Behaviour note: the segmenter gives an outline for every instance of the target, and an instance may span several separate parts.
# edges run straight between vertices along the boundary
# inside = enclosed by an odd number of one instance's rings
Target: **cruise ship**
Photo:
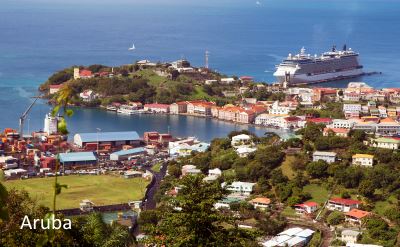
[[[283,60],[280,64],[276,66],[277,69],[274,75],[277,79],[277,81],[281,83],[285,82],[290,85],[297,84],[306,84],[323,82],[356,77],[364,74],[362,65],[360,65],[358,60],[359,54],[353,51],[351,48],[347,49],[345,44],[342,50],[337,50],[335,46],[333,46],[332,51],[324,52],[321,56],[307,54],[304,47],[301,49],[300,54],[295,55],[289,54],[287,58]]]

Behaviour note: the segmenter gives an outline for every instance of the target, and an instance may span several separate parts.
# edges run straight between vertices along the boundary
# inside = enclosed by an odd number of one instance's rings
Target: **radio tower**
[[[208,69],[209,67],[209,52],[207,49],[205,52],[205,68]]]

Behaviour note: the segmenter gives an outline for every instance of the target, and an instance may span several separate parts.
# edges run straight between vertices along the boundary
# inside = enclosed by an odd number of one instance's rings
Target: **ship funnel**
[[[336,52],[336,45],[333,45],[332,50],[332,52]]]
[[[344,44],[343,49],[343,51],[346,51],[347,50],[347,46],[348,45]]]

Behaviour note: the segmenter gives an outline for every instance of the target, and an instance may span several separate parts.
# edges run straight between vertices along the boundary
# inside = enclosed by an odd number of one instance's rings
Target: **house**
[[[236,81],[235,78],[221,78],[221,83],[224,84],[231,84],[235,82]]]
[[[340,198],[333,198],[329,199],[326,207],[330,210],[334,210],[344,212],[348,212],[352,209],[354,208],[358,208],[361,203],[360,201],[356,200]]]
[[[54,94],[56,93],[62,88],[63,84],[58,84],[60,85],[50,85],[49,88],[49,94]]]
[[[332,163],[336,161],[336,155],[338,155],[334,152],[316,151],[313,154],[313,161],[315,162],[319,160],[322,160],[327,162],[328,163]]]
[[[187,108],[188,102],[182,101],[181,102],[177,102],[170,105],[170,113],[173,114],[178,114],[185,113],[187,112]]]
[[[272,105],[270,109],[269,108],[269,113],[272,114],[289,114],[291,110],[292,109],[288,106],[282,105],[278,102],[280,101],[275,101]]]
[[[373,163],[374,155],[364,154],[356,154],[352,156],[352,163],[353,165],[357,165],[371,167],[373,166]]]
[[[400,141],[399,139],[382,137],[380,138],[372,139],[371,141],[371,145],[374,147],[388,149],[396,150],[399,149]]]
[[[357,117],[361,116],[360,115],[361,109],[361,104],[343,104],[343,113],[344,113],[346,118]]]
[[[97,98],[97,94],[96,94],[91,90],[86,90],[82,92],[79,95],[83,102],[90,102],[96,99]]]
[[[233,197],[226,197],[228,198],[223,198],[223,199],[215,203],[214,206],[215,209],[219,209],[223,208],[230,209],[230,205],[233,203],[237,203],[241,201],[240,199]]]
[[[173,157],[178,156],[176,157],[182,156],[182,157],[190,155],[193,152],[205,152],[208,148],[210,145],[209,143],[199,142],[188,144],[190,143],[185,143],[171,144],[171,142],[169,142],[169,153],[171,157]]]
[[[376,128],[376,132],[377,134],[386,135],[395,135],[400,134],[400,124],[391,118],[384,118],[386,119],[382,119],[379,124],[377,124]]]
[[[310,214],[318,210],[318,204],[315,202],[305,202],[301,204],[298,204],[294,206],[296,213],[303,214]]]
[[[85,79],[92,78],[93,76],[93,75],[92,71],[84,69],[82,70],[80,70],[78,68],[79,76],[80,77],[74,79]]]
[[[361,232],[355,230],[349,229],[343,229],[341,233],[341,240],[347,244],[347,243],[351,243],[352,244],[357,242],[359,237],[361,234]]]
[[[330,118],[309,118],[305,120],[308,122],[306,123],[311,123],[311,122],[315,124],[321,124],[328,125],[332,124],[332,119]]]
[[[226,182],[222,183],[222,187],[226,187],[227,190],[232,192],[235,193],[239,193],[247,196],[251,194],[256,183],[253,183],[236,181],[234,183],[233,181],[230,185],[226,186]]]
[[[332,124],[328,127],[333,128],[342,128],[351,129],[357,121],[353,119],[333,119],[332,122]]]
[[[367,217],[372,213],[365,211],[354,208],[350,210],[350,211],[345,214],[345,221],[348,222],[355,224],[361,225],[362,224],[362,220],[366,217]]]
[[[184,165],[181,170],[182,174],[182,176],[190,175],[194,175],[201,174],[201,170],[199,169],[197,169],[197,167],[193,165]]]
[[[246,146],[241,146],[236,149],[236,153],[240,156],[238,157],[246,157],[251,153],[255,152],[258,149]]]
[[[162,104],[155,103],[151,104],[145,104],[144,106],[144,110],[156,113],[168,113],[170,109],[170,105],[166,104]]]
[[[231,141],[231,145],[234,146],[248,145],[252,144],[252,140],[251,142],[252,137],[249,135],[245,134],[241,134],[239,135],[233,136]]]
[[[253,205],[255,209],[260,208],[258,209],[264,210],[269,208],[271,204],[271,199],[264,197],[257,197],[253,199],[248,202]]]
[[[324,128],[323,132],[323,136],[330,136],[328,135],[332,134],[336,136],[343,137],[348,137],[350,130],[351,129],[341,128]]]
[[[210,176],[215,176],[220,177],[222,175],[222,171],[218,168],[214,168],[216,169],[209,169],[208,174]]]

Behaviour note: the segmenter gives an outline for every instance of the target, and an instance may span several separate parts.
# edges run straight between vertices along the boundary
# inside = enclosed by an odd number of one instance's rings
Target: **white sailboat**
[[[131,51],[136,49],[134,44],[131,45],[133,46],[127,49]]]

